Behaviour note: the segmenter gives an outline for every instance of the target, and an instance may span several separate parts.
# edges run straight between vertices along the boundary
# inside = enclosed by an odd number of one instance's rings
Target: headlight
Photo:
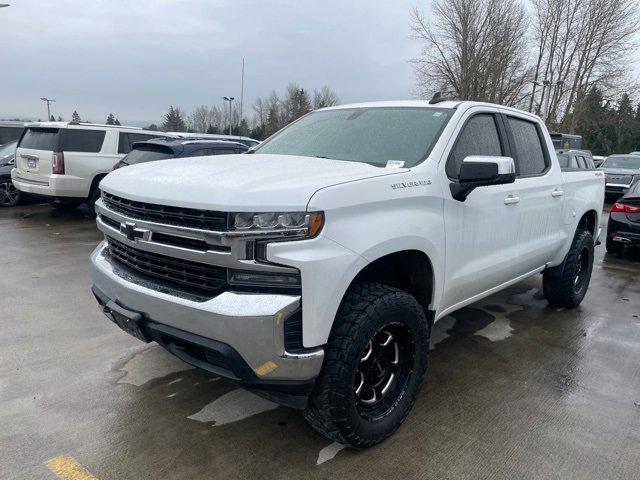
[[[269,236],[280,237],[303,237],[308,238],[315,237],[320,231],[324,222],[324,216],[323,212],[264,212],[260,213],[246,212],[242,212],[233,214],[233,229],[238,234],[243,236],[261,238]]]

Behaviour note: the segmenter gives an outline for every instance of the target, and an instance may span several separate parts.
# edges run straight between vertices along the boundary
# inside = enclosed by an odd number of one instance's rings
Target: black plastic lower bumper
[[[307,397],[314,385],[314,380],[296,381],[280,381],[260,379],[235,349],[228,344],[204,337],[153,321],[141,313],[129,310],[111,299],[94,285],[92,291],[102,310],[108,318],[123,330],[141,340],[147,342],[154,341],[185,362],[213,374],[223,377],[272,400],[281,404],[301,409],[306,406]]]

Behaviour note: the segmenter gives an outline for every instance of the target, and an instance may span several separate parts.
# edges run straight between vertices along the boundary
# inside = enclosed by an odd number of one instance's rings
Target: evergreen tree
[[[81,122],[81,118],[78,113],[78,112],[74,110],[72,114],[72,122]]]
[[[157,131],[159,130],[159,127],[155,124],[151,124],[145,128],[146,130]]]
[[[206,133],[211,134],[217,134],[221,133],[219,131],[214,125],[210,124],[209,124],[206,130]]]
[[[186,131],[186,125],[183,113],[179,107],[170,106],[168,111],[163,117],[164,121],[162,126],[165,131],[171,131],[182,132]]]
[[[120,126],[121,124],[119,120],[119,119],[116,118],[114,122],[114,125]]]
[[[51,115],[49,120],[53,122],[54,120],[55,122],[55,117],[52,115]]]
[[[106,123],[108,125],[114,125],[115,123],[115,118],[113,114],[114,113],[110,113],[107,118]]]
[[[617,136],[616,149],[617,153],[628,153],[633,151],[635,145],[638,132],[632,104],[628,94],[624,93],[622,96],[618,106],[616,118],[616,132]]]
[[[62,122],[63,120],[64,119],[60,116],[58,116],[57,120],[58,122]]]

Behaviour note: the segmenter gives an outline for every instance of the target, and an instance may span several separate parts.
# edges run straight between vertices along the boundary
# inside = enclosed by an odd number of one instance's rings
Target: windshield
[[[10,142],[3,145],[0,145],[0,160],[1,160],[10,155],[14,154],[17,146],[17,141],[13,141],[15,142]]]
[[[634,169],[640,169],[640,156],[630,155],[611,155],[601,164],[601,168],[605,168]]]
[[[152,145],[146,145],[137,147],[124,157],[122,161],[124,163],[130,165],[171,158],[174,158],[174,151],[168,147]]]
[[[300,119],[278,133],[271,139],[256,148],[255,153],[262,154],[297,155],[368,163],[384,167],[389,160],[404,162],[405,167],[414,166],[426,157],[452,114],[453,110],[417,107],[377,107],[375,108],[351,108],[320,111],[314,112]]]

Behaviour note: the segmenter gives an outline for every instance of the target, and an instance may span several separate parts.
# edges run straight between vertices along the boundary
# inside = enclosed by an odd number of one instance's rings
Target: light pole
[[[541,103],[543,104],[542,117],[546,124],[548,120],[549,112],[549,103],[553,88],[563,85],[564,81],[560,80],[554,82],[544,79],[542,83],[535,81],[533,83],[538,86],[542,86],[542,94]],[[546,98],[545,96],[545,92],[547,92]]]
[[[231,137],[232,133],[232,102],[234,99],[234,97],[229,97],[226,96],[222,97],[224,101],[228,101],[229,103],[229,134]]]
[[[51,116],[50,111],[50,104],[56,101],[54,99],[50,99],[45,97],[41,97],[40,99],[45,102],[46,102],[47,106],[47,113],[48,111],[47,117],[47,121],[50,121]]]

